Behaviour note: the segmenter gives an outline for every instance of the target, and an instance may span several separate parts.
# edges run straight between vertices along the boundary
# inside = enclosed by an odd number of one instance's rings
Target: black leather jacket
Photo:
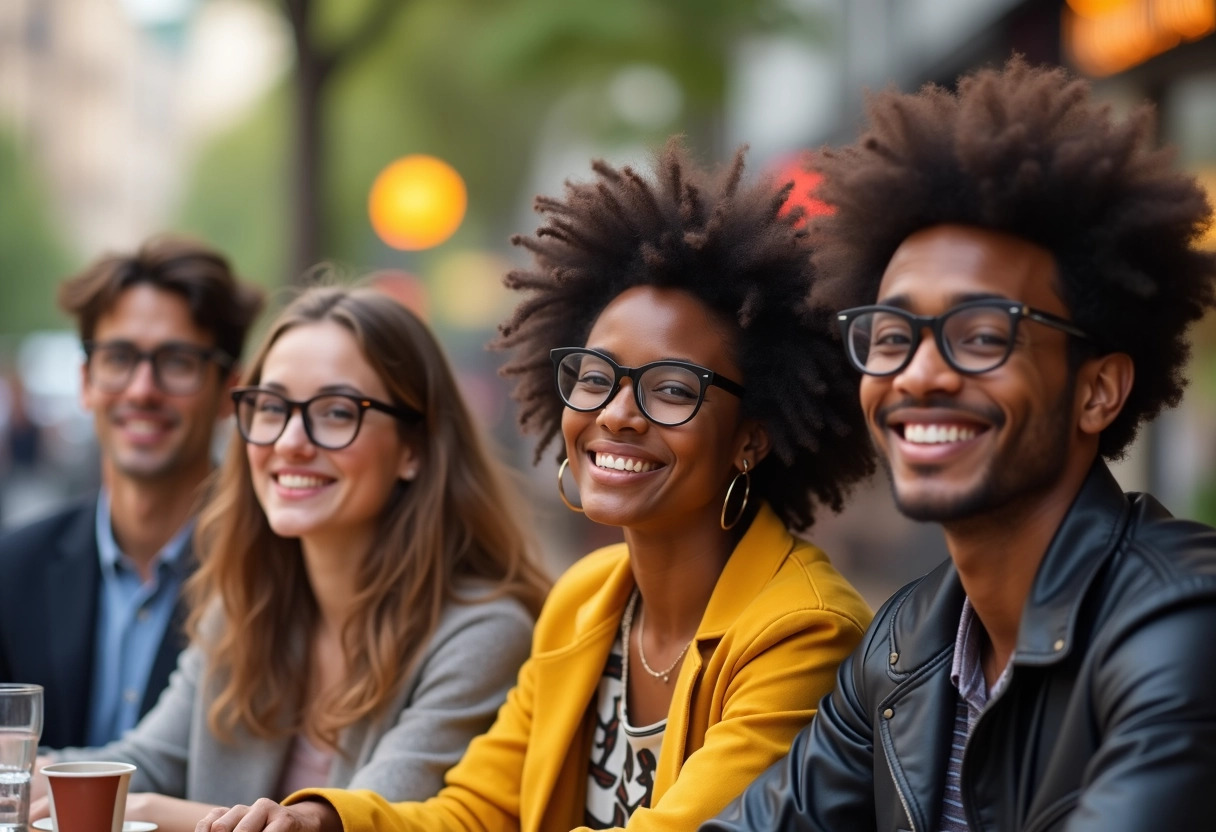
[[[1105,466],[1098,462],[1089,475],[1039,567],[1022,619],[1008,687],[991,701],[974,728],[962,764],[963,801],[972,832],[1046,832],[1127,832],[1216,830],[1216,529],[1173,518],[1152,496],[1123,494]],[[881,609],[860,647],[840,668],[836,690],[822,701],[816,720],[796,738],[789,755],[766,772],[702,832],[785,829],[824,832],[937,832],[957,697],[949,677],[964,594],[951,562],[897,592]]]

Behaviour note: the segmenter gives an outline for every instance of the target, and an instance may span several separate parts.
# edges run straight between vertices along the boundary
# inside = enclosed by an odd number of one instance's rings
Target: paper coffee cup
[[[137,769],[134,765],[116,762],[66,762],[46,765],[39,771],[47,776],[52,822],[56,832],[122,832],[126,801],[131,774]]]

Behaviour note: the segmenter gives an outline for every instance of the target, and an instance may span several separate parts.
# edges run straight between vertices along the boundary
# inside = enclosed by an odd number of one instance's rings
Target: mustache
[[[876,411],[874,420],[877,427],[885,429],[890,415],[897,411],[907,409],[942,409],[971,415],[998,428],[1004,426],[1005,416],[997,407],[983,407],[971,405],[962,405],[956,400],[946,396],[931,396],[919,398],[909,396],[895,403],[883,407]]]

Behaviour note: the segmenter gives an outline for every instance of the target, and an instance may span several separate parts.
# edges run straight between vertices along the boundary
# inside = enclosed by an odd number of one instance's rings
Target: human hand
[[[195,832],[273,832],[342,832],[343,828],[341,820],[337,812],[329,803],[317,800],[308,800],[286,807],[262,797],[251,806],[238,805],[228,809],[215,809],[208,813],[196,826]]]
[[[31,800],[29,812],[29,821],[33,821],[48,817],[50,816],[49,798],[45,795]]]
[[[42,767],[53,762],[53,758],[48,755],[38,755],[34,763],[30,786],[31,812],[34,801],[45,800],[48,788],[47,777],[40,773]],[[36,819],[31,813],[31,820]],[[45,811],[49,813],[49,808]]]

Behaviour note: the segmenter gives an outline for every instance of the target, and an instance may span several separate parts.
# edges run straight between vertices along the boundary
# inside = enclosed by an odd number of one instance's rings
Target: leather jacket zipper
[[[890,724],[888,719],[884,717],[881,730],[887,765],[892,781],[910,826],[910,832],[918,832],[914,816],[903,790],[902,785],[894,766],[894,750],[890,735]]]

